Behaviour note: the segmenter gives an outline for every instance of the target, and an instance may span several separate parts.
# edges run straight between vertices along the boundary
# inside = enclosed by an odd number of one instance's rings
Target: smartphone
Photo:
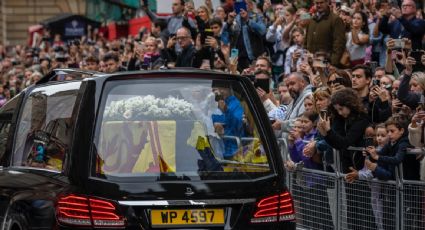
[[[365,138],[364,142],[365,140],[365,146],[374,146],[374,139],[370,137],[366,138]]]
[[[380,80],[376,79],[373,79],[372,81],[372,85],[375,86],[380,86]]]
[[[254,83],[255,88],[260,88],[266,92],[267,93],[271,92],[270,91],[270,80],[268,79],[256,79]]]
[[[202,34],[201,32],[201,44],[204,45],[205,45],[205,41],[208,36],[212,36],[212,37],[214,36],[213,32],[210,28],[206,28],[203,32]]]
[[[425,98],[423,94],[422,94],[420,98],[420,100],[418,106],[419,110],[424,111],[425,111]]]
[[[415,59],[416,63],[412,68],[413,68],[413,72],[423,71],[425,68],[421,61],[421,60],[422,55],[425,55],[425,52],[421,50],[415,50],[410,52],[409,56]]]
[[[215,94],[215,101],[217,102],[221,100],[224,100],[223,95],[219,94]]]
[[[237,59],[239,55],[239,53],[238,49],[233,48],[232,50],[231,48],[231,53],[230,58],[233,59]]]
[[[235,0],[234,5],[234,9],[237,14],[239,14],[243,8],[244,11],[247,11],[247,6],[245,0]]]
[[[395,44],[393,49],[404,49],[405,45],[405,41],[401,39],[394,39],[394,44]]]
[[[221,35],[221,40],[223,44],[224,45],[228,45],[230,44],[229,33],[230,32],[224,31],[223,31]]]
[[[311,19],[311,15],[308,13],[304,13],[300,15],[300,20],[307,20]]]
[[[379,64],[375,61],[370,61],[368,64],[370,68],[372,73],[374,73],[376,69],[376,68],[378,65]]]
[[[326,117],[328,117],[327,112],[327,110],[321,110],[319,114],[319,116],[323,119]]]
[[[285,10],[279,10],[278,15],[280,17],[284,17],[285,15]]]

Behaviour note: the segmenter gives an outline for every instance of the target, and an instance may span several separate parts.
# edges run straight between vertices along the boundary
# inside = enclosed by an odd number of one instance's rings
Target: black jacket
[[[175,67],[193,67],[197,68],[201,67],[202,59],[198,57],[198,52],[193,45],[190,45],[190,46],[178,53],[175,52],[174,48],[170,49],[167,49],[167,58],[164,58],[168,61],[166,62],[174,61],[175,63]]]
[[[369,122],[372,123],[381,123],[386,121],[392,114],[391,105],[388,100],[386,102],[382,102],[379,97],[374,101],[373,102],[369,102],[369,97],[365,97],[363,98],[362,99],[363,104],[368,110],[368,114]]]
[[[132,57],[129,61],[127,66],[127,70],[129,71],[146,69],[149,67],[147,66],[143,66],[145,65],[144,61],[139,59],[135,57]],[[156,56],[152,57],[151,61],[148,65],[154,69],[158,69],[158,67],[165,65],[165,60],[160,57],[165,55],[159,55],[161,56]]]
[[[346,119],[340,116],[337,116],[332,120],[331,129],[325,137],[326,142],[332,147],[340,152],[342,168],[343,173],[347,173],[350,172],[349,167],[352,167],[358,170],[362,169],[364,165],[364,157],[362,152],[354,151],[350,151],[346,149],[351,146],[356,147],[362,147],[364,144],[364,134],[369,122],[366,114],[361,114],[359,115],[353,115]]]
[[[378,166],[373,173],[378,179],[383,180],[395,180],[395,168],[399,166],[404,160],[406,155],[406,149],[411,146],[409,142],[407,132],[394,144],[388,143],[378,152],[379,157],[377,162]]]
[[[416,93],[410,92],[410,88],[409,84],[411,79],[411,75],[408,75],[404,74],[400,83],[399,88],[397,94],[398,99],[404,104],[410,107],[411,109],[415,110],[418,106],[420,99],[420,94]]]

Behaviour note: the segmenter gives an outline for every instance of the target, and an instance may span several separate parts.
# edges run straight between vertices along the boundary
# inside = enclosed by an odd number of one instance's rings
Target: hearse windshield
[[[250,179],[271,174],[270,155],[265,149],[259,134],[258,123],[253,113],[247,96],[240,82],[219,80],[203,79],[144,79],[142,80],[117,80],[107,82],[105,86],[97,122],[95,144],[96,153],[95,162],[96,167],[93,171],[97,177],[106,178],[111,180],[118,179],[136,177],[163,179],[200,177],[202,179]]]

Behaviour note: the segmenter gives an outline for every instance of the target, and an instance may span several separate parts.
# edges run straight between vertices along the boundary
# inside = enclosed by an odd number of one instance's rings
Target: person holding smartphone
[[[379,25],[379,29],[384,35],[388,35],[394,39],[403,38],[407,38],[412,40],[412,50],[421,49],[423,36],[425,33],[425,21],[416,17],[416,11],[417,9],[415,0],[404,0],[401,5],[401,9],[397,7],[393,7],[385,12],[381,20]],[[390,18],[392,16],[397,20],[390,22]]]
[[[413,67],[416,63],[415,59],[411,57],[407,57],[404,63],[405,68],[403,77],[402,78],[397,94],[399,100],[404,104],[408,106],[413,110],[417,108],[419,104],[420,100],[422,94],[415,93],[410,91],[410,81],[413,79],[417,82],[423,93],[425,90],[425,73],[423,72],[413,72]]]
[[[351,30],[347,34],[347,39],[346,48],[350,56],[350,62],[351,66],[355,66],[360,64],[364,64],[366,55],[366,49],[369,43],[369,36],[368,19],[366,14],[362,12],[355,12],[352,17]]]
[[[142,8],[153,22],[160,18],[165,19],[167,23],[167,30],[169,35],[176,35],[178,29],[184,26],[192,30],[196,29],[195,23],[191,18],[185,17],[185,1],[183,0],[172,0],[172,15],[171,15],[167,17],[161,17],[152,12],[149,8],[148,1],[145,0],[143,5]],[[187,13],[186,11],[186,15],[187,17]]]
[[[235,44],[232,44],[233,47],[239,50],[238,67],[238,71],[242,72],[244,69],[248,68],[253,61],[259,56],[263,54],[265,50],[263,38],[266,33],[266,26],[263,19],[262,15],[255,12],[254,9],[254,3],[250,0],[245,0],[246,5],[242,4],[238,9],[235,2],[235,8],[240,10],[235,19],[237,23],[233,24],[233,16],[230,12],[228,23],[230,27],[230,31],[231,37],[234,37]]]
[[[297,66],[301,66],[300,65],[307,56],[307,51],[303,48],[304,38],[304,30],[299,28],[296,28],[292,30],[291,34],[293,45],[288,48],[285,59],[284,68],[284,72],[285,74],[289,74],[290,72],[297,71]],[[308,65],[308,60],[307,63]]]
[[[255,75],[254,82],[254,86],[256,89],[257,93],[262,101],[265,108],[268,114],[268,116],[272,124],[277,120],[282,120],[286,117],[284,111],[279,108],[278,103],[275,98],[270,86],[271,82],[271,75],[269,71],[260,69],[253,74]]]

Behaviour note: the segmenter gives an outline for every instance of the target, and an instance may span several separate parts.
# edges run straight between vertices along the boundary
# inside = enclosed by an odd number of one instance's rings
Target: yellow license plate
[[[192,225],[201,226],[211,226],[224,225],[224,213],[223,209],[192,209],[190,210],[151,210],[151,222],[153,227],[182,226]]]

